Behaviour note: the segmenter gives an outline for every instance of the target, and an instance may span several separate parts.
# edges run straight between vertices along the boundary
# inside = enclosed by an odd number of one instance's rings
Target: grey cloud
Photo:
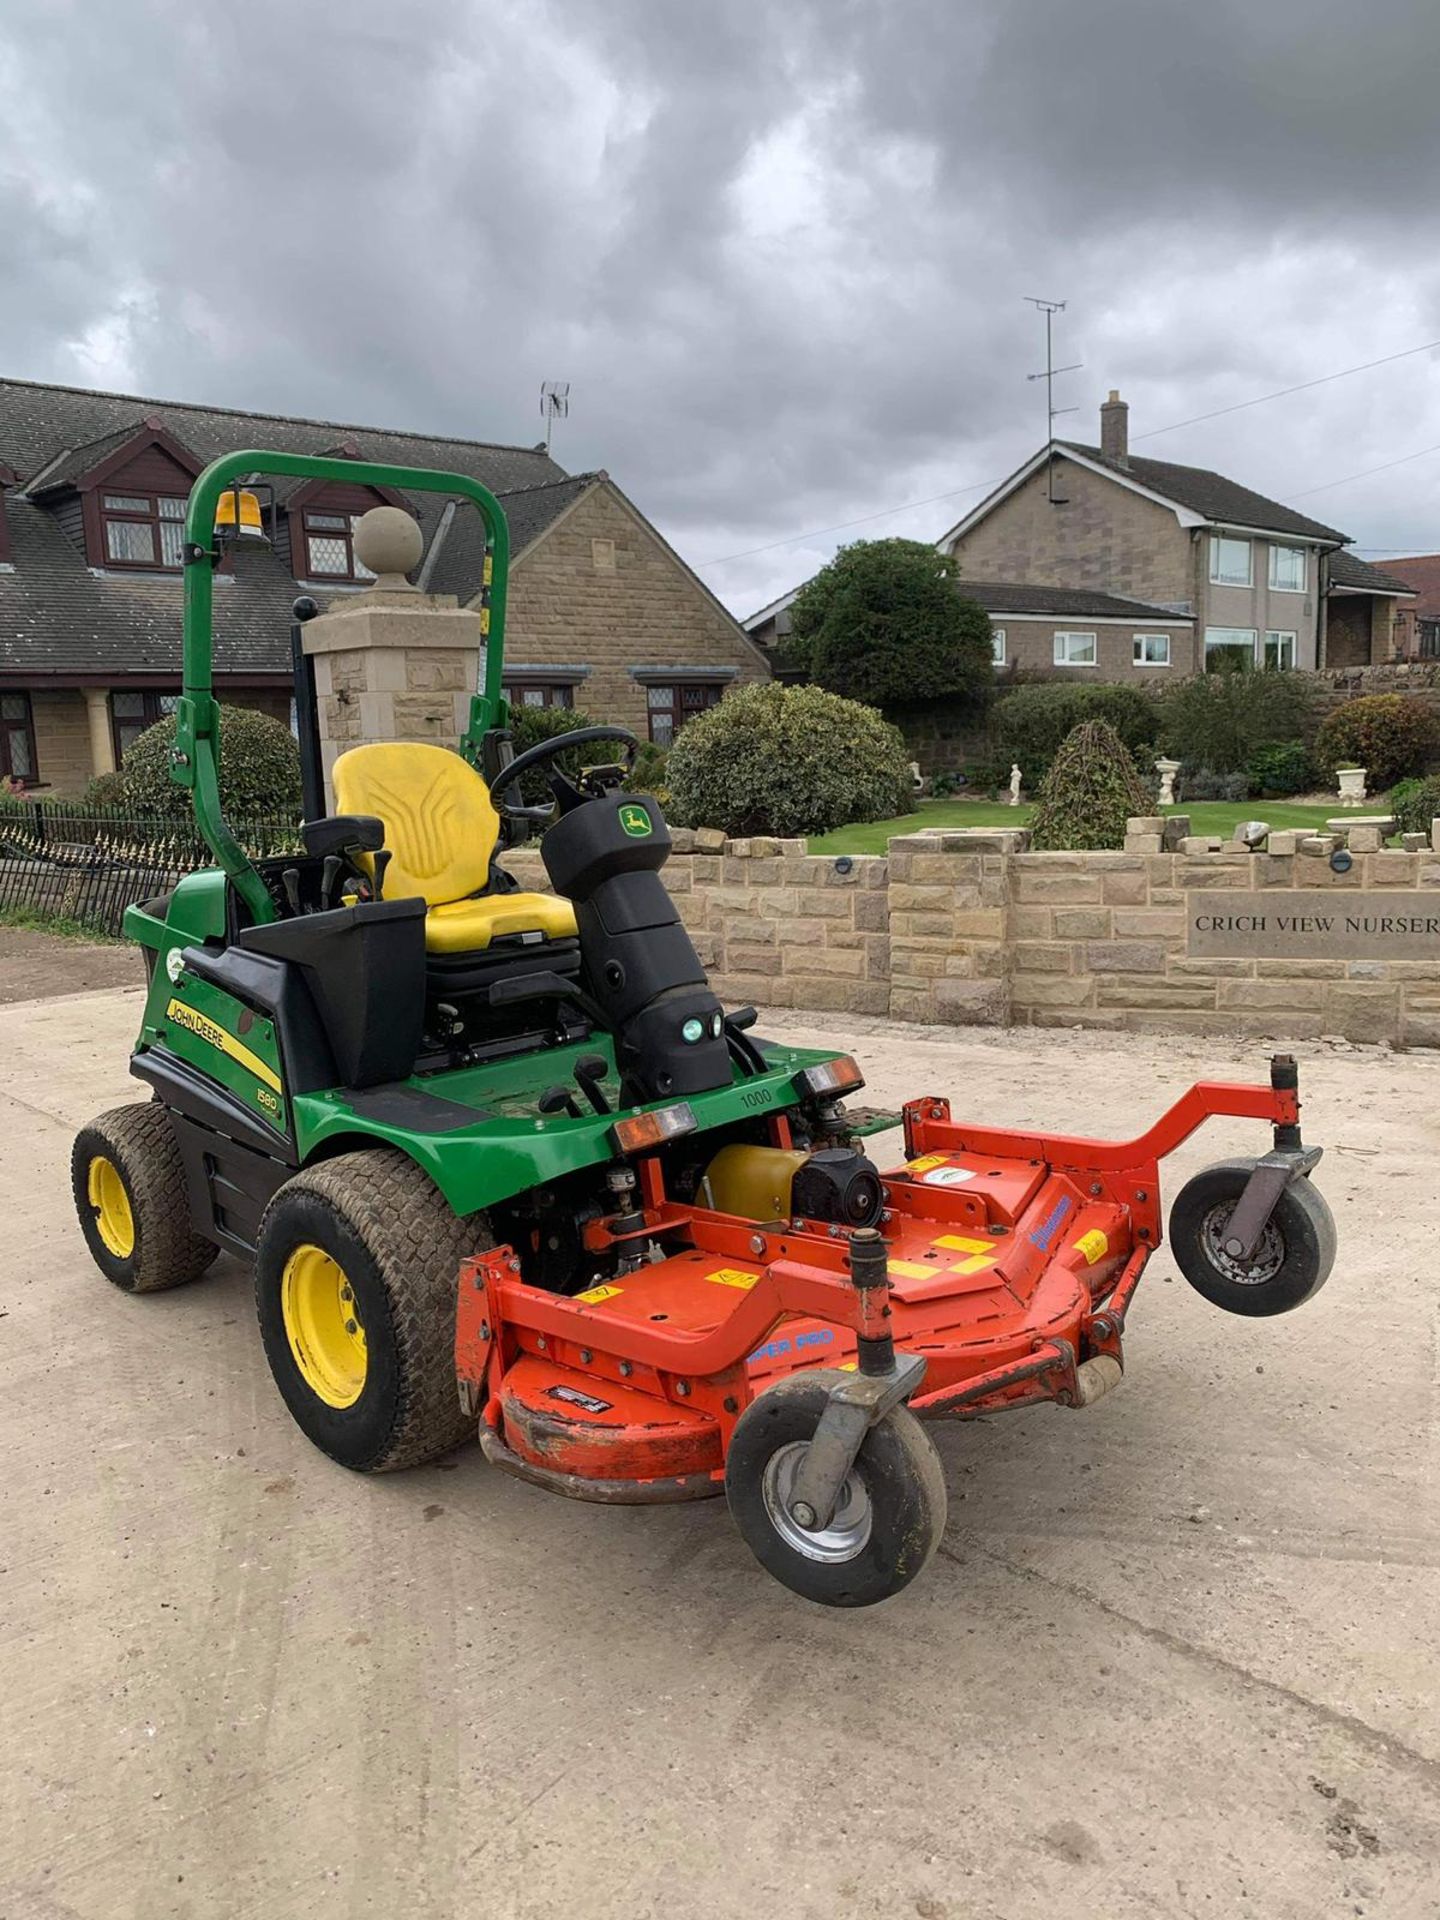
[[[0,361],[10,373],[523,442],[539,435],[538,382],[568,376],[574,407],[555,444],[567,465],[605,465],[696,563],[1002,474],[1039,440],[1038,331],[1023,294],[1066,296],[1061,357],[1086,359],[1064,395],[1084,405],[1060,430],[1089,435],[1104,388],[1119,383],[1134,403],[1136,431],[1439,334],[1433,189],[1440,129],[1429,103],[1440,16],[1412,0],[1376,0],[1361,19],[1328,0],[1180,7],[1158,0],[885,0],[724,0],[700,9],[657,0],[307,5],[264,0],[208,11],[157,3],[11,10],[0,30],[0,108],[13,135],[0,180],[9,297],[0,305]],[[1270,491],[1340,476],[1437,439],[1435,373],[1420,361],[1150,444],[1155,454],[1222,466]],[[1439,545],[1433,461],[1321,498],[1326,514],[1378,545]],[[706,572],[741,611],[804,576],[835,544],[824,538]],[[973,493],[857,531],[936,534],[978,497]]]

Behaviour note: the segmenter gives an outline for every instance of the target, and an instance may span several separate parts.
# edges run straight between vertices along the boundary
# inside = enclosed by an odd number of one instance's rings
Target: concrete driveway
[[[1440,1520],[1436,1356],[1440,1058],[1313,1045],[1300,1048],[1308,1134],[1328,1148],[1320,1177],[1341,1225],[1339,1268],[1319,1300],[1289,1319],[1249,1324],[1209,1309],[1159,1256],[1136,1301],[1125,1386],[1085,1415],[1046,1409],[936,1430],[950,1485],[950,1532],[923,1580],[889,1607],[854,1616],[809,1607],[760,1574],[717,1502],[648,1512],[578,1507],[505,1479],[470,1449],[434,1468],[374,1481],[348,1476],[306,1445],[271,1390],[243,1269],[227,1259],[199,1286],[142,1301],[121,1297],[92,1271],[71,1218],[65,1161],[76,1124],[139,1091],[124,1070],[139,994],[113,991],[0,1009],[7,1257],[0,1289],[4,1468],[0,1500],[0,1920],[289,1920],[289,1916],[907,1916],[1027,1920],[1027,1916],[1434,1916],[1440,1912]],[[934,1089],[984,1118],[1131,1132],[1197,1074],[1263,1074],[1266,1048],[1169,1038],[937,1032],[785,1015],[770,1030],[852,1045],[882,1100]],[[1228,1121],[1190,1145],[1168,1183],[1262,1134]]]

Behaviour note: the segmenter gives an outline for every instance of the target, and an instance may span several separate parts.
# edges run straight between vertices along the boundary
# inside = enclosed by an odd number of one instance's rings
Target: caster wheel
[[[944,1477],[935,1448],[918,1420],[904,1406],[893,1409],[867,1433],[828,1528],[817,1531],[802,1528],[790,1509],[795,1482],[837,1374],[815,1370],[779,1382],[756,1399],[737,1423],[726,1462],[726,1493],[732,1515],[748,1546],[768,1572],[797,1594],[824,1605],[854,1607],[874,1604],[900,1592],[925,1568],[943,1534],[947,1507]]]
[[[217,1258],[219,1247],[193,1232],[184,1168],[169,1114],[160,1103],[130,1105],[102,1115],[78,1133],[72,1149],[72,1189],[81,1229],[92,1257],[105,1277],[123,1291],[148,1294],[197,1280]]]
[[[1238,1261],[1224,1250],[1226,1228],[1252,1171],[1254,1162],[1237,1158],[1204,1170],[1185,1185],[1171,1207],[1169,1233],[1174,1255],[1186,1279],[1208,1300],[1230,1313],[1260,1318],[1290,1311],[1312,1298],[1328,1278],[1336,1252],[1336,1228],[1327,1202],[1307,1177],[1294,1180],[1286,1187],[1249,1261]]]

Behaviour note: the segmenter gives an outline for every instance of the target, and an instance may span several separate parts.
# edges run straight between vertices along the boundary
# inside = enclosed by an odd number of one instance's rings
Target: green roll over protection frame
[[[342,477],[349,483],[460,496],[477,507],[485,527],[485,560],[480,609],[484,655],[483,684],[472,697],[468,726],[460,745],[465,758],[478,765],[484,734],[507,723],[508,713],[503,694],[504,633],[508,580],[509,540],[506,519],[496,497],[480,483],[464,475],[346,459],[342,468],[335,458],[244,449],[219,458],[206,467],[192,487],[185,524],[183,690],[179,703],[170,772],[176,783],[190,791],[198,829],[258,925],[278,917],[269,893],[224,819],[219,792],[219,709],[213,691],[212,574],[217,555],[213,539],[217,506],[223,493],[263,474],[324,479]]]

